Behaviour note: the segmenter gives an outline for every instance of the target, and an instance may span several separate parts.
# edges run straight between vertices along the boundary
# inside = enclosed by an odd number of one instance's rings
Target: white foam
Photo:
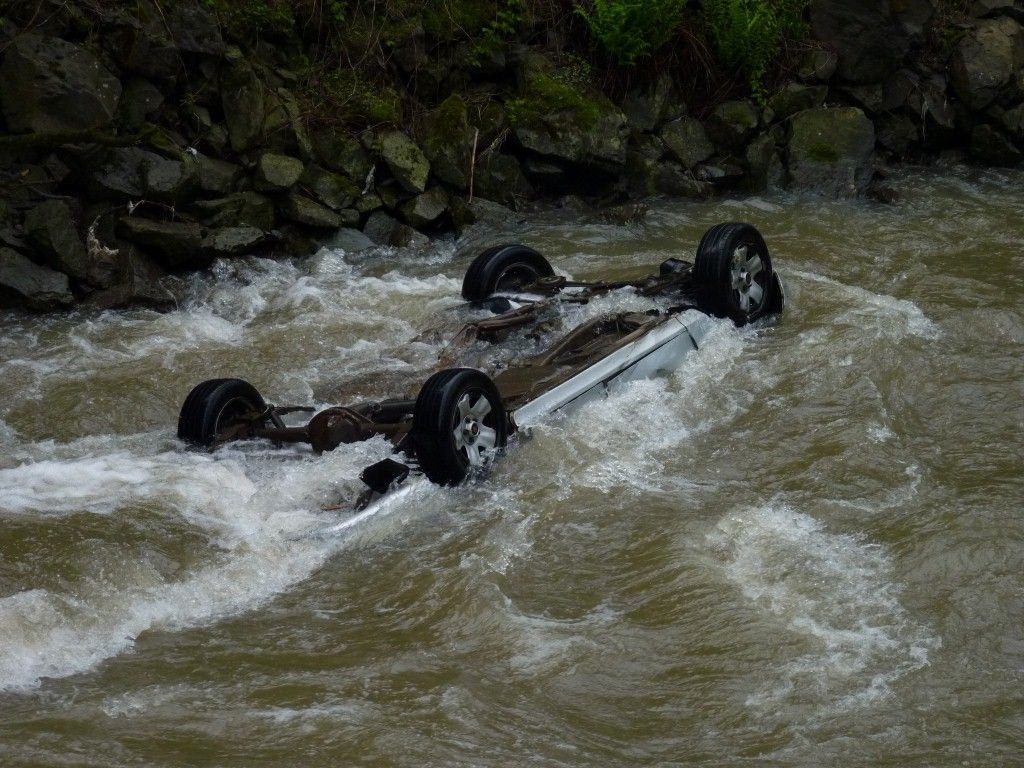
[[[721,520],[709,538],[720,557],[725,575],[738,585],[745,597],[788,632],[804,638],[808,651],[772,670],[773,682],[748,697],[748,706],[772,709],[783,701],[792,706],[809,706],[823,712],[840,712],[890,696],[893,682],[928,663],[929,652],[940,644],[927,628],[914,620],[898,601],[900,588],[893,578],[894,564],[887,550],[853,535],[831,533],[814,518],[777,503],[738,511]]]
[[[874,327],[878,335],[899,337],[907,334],[931,340],[941,337],[941,330],[916,304],[911,301],[873,292],[858,286],[848,285],[822,275],[798,270],[787,270],[786,275],[827,286],[829,290],[846,298],[853,305],[836,318],[836,322],[859,325],[868,328]]]
[[[389,453],[389,443],[377,438],[344,451],[283,462],[253,454],[224,451],[213,457],[178,451],[140,457],[118,452],[66,461],[36,462],[6,473],[5,502],[23,511],[65,513],[76,510],[105,514],[145,498],[161,500],[161,505],[174,510],[215,545],[206,563],[179,580],[169,580],[143,563],[126,562],[118,573],[76,584],[74,593],[58,594],[42,589],[27,590],[0,599],[0,690],[34,687],[44,678],[67,676],[91,669],[105,659],[128,650],[143,631],[193,626],[253,608],[305,578],[348,540],[343,537],[310,536],[330,518],[317,511],[322,504],[354,497],[359,469]],[[74,498],[60,500],[62,471],[64,478],[63,490]],[[15,480],[26,483],[15,496]]]

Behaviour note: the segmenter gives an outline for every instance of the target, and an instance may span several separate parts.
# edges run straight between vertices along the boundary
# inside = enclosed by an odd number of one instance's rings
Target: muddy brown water
[[[382,440],[323,456],[251,443],[210,455],[188,451],[173,438],[178,404],[198,379],[241,374],[277,401],[329,403],[338,392],[376,395],[416,380],[441,349],[426,329],[454,312],[469,250],[442,243],[425,253],[387,252],[357,257],[333,250],[296,264],[248,260],[193,278],[181,310],[0,318],[0,764],[97,766],[492,765],[756,765],[939,766],[1024,765],[1024,174],[952,169],[901,173],[898,205],[771,196],[708,203],[656,202],[643,226],[623,228],[552,215],[527,222],[516,236],[548,254],[559,269],[580,278],[621,276],[692,250],[703,229],[722,220],[750,220],[763,230],[789,290],[790,309],[778,324],[741,330],[719,322],[705,347],[668,378],[626,385],[604,401],[544,423],[477,484],[414,494],[338,537],[319,534],[346,514],[322,509],[352,494],[360,466],[388,452]]]

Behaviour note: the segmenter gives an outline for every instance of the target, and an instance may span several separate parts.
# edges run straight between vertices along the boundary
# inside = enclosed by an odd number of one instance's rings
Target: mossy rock
[[[796,188],[813,190],[828,196],[839,197],[860,194],[866,189],[872,175],[872,157],[875,144],[875,127],[859,108],[851,107],[840,108],[818,108],[802,111],[793,116],[790,137],[787,150],[787,167],[790,185]]]
[[[627,132],[626,118],[618,108],[603,96],[586,92],[575,85],[561,81],[552,75],[536,71],[529,76],[522,94],[506,103],[506,112],[520,144],[527,150],[573,163],[608,170],[620,170],[625,165]]]
[[[410,138],[400,131],[389,131],[375,137],[373,145],[380,157],[387,165],[395,179],[407,190],[417,194],[425,191],[431,166],[429,161],[422,151]]]
[[[271,153],[264,153],[258,160],[254,174],[253,183],[256,190],[264,192],[279,192],[289,190],[298,182],[302,175],[305,167],[303,161],[297,158]]]
[[[429,159],[433,173],[441,180],[461,190],[468,189],[470,165],[472,161],[473,130],[469,127],[467,105],[459,94],[452,94],[436,109],[428,115],[425,124],[423,143],[423,153]]]
[[[693,118],[685,117],[663,126],[660,136],[665,146],[674,157],[687,169],[691,169],[711,156],[714,152],[714,147],[710,141],[701,123]]]

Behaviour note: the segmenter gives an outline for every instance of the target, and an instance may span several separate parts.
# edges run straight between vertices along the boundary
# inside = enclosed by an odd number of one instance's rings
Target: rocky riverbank
[[[0,47],[0,307],[44,311],[73,306],[163,305],[175,300],[175,273],[208,267],[215,259],[256,252],[304,255],[322,241],[344,242],[350,248],[378,244],[405,245],[537,202],[575,194],[594,204],[612,204],[659,194],[694,197],[783,186],[834,196],[863,194],[889,163],[957,151],[977,163],[1016,165],[1024,143],[1024,11],[1020,3],[979,0],[952,18],[945,5],[926,0],[811,1],[807,14],[811,37],[763,101],[740,97],[698,105],[669,72],[657,73],[615,95],[574,54],[528,35],[486,49],[459,36],[460,24],[440,23],[425,10],[387,31],[381,81],[361,80],[350,67],[313,68],[310,35],[297,28],[256,36],[238,30],[218,4],[204,1],[66,4],[43,0],[4,10]],[[472,6],[485,15],[493,2]]]

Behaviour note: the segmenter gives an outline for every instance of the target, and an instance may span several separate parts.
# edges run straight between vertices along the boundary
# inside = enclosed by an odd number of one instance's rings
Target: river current
[[[1003,766],[1024,764],[1024,173],[948,168],[901,172],[896,205],[775,195],[708,202],[655,201],[642,225],[615,226],[570,213],[550,214],[421,251],[382,249],[355,255],[334,248],[298,261],[238,260],[189,278],[187,297],[175,311],[123,310],[44,317],[0,315],[0,766],[593,765]],[[560,271],[581,279],[635,275],[673,255],[690,259],[702,231],[721,220],[751,221],[763,231],[790,302],[779,322],[740,329],[718,320],[706,344],[669,377],[623,385],[606,399],[545,421],[477,483],[415,492],[338,535],[321,533],[349,515],[331,508],[359,491],[358,470],[389,452],[382,438],[324,455],[249,442],[206,454],[187,449],[174,437],[178,408],[193,383],[220,376],[246,377],[274,402],[326,404],[391,394],[422,377],[444,345],[429,329],[458,308],[462,273],[482,244],[519,239],[545,253]]]

